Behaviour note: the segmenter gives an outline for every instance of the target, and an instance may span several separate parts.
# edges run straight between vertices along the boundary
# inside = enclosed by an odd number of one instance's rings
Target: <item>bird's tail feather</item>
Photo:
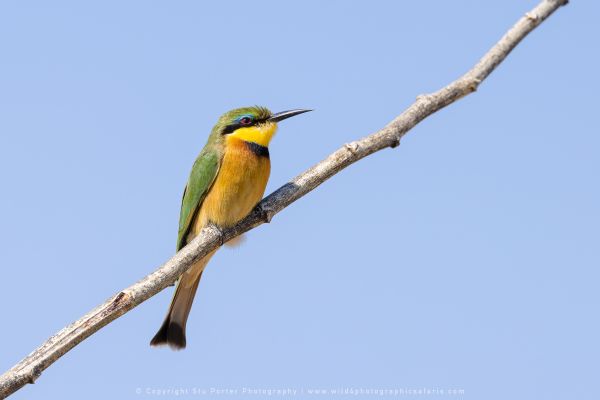
[[[149,344],[155,346],[167,345],[175,350],[186,348],[186,341],[185,332],[187,320],[202,273],[206,265],[214,253],[213,252],[194,264],[187,272],[182,275],[178,283],[166,317],[163,323],[158,331]]]

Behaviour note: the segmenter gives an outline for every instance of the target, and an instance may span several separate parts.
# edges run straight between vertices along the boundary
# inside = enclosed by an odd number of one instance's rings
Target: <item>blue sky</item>
[[[596,398],[600,355],[598,309],[600,202],[598,104],[597,3],[573,1],[531,34],[475,93],[426,120],[407,135],[398,149],[386,150],[355,164],[251,233],[242,247],[222,250],[213,258],[202,280],[188,326],[188,348],[182,352],[151,349],[147,343],[162,322],[172,291],[166,290],[94,335],[47,370],[37,382],[14,395],[14,399],[194,398],[193,389],[238,389],[230,398],[262,398],[239,393],[244,389],[305,389],[297,398],[316,398],[307,389],[464,389],[460,398]],[[191,165],[218,115],[231,108],[259,103],[277,111],[292,108],[314,108],[315,112],[284,121],[271,147],[272,170],[269,193],[343,144],[381,128],[420,95],[444,86],[470,68],[535,1],[462,1],[299,2],[51,2],[8,1],[0,3],[0,221],[4,285],[0,297],[4,321],[0,344],[0,369],[6,370],[50,336],[120,290],[154,270],[174,253],[180,197]]]

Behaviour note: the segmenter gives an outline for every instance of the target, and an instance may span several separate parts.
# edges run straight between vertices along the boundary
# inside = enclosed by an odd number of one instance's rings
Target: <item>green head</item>
[[[277,129],[277,123],[288,118],[311,110],[300,109],[290,110],[273,114],[269,109],[259,106],[254,106],[235,109],[227,112],[220,117],[217,123],[213,128],[210,140],[220,141],[226,142],[232,139],[237,139],[255,143],[267,147],[269,144]]]

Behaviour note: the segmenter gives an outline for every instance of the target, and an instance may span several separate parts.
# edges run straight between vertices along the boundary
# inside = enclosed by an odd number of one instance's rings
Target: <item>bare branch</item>
[[[274,215],[318,186],[341,170],[367,156],[385,148],[398,146],[402,137],[419,122],[442,108],[475,91],[481,82],[504,60],[515,46],[530,32],[561,6],[566,4],[567,0],[544,0],[519,20],[484,56],[474,67],[461,77],[435,93],[419,96],[411,106],[381,130],[361,139],[348,143],[262,200],[249,216],[232,228],[222,230],[214,226],[207,227],[194,240],[158,269],[138,282],[116,294],[92,311],[57,333],[20,362],[0,377],[0,397],[5,398],[28,383],[34,383],[44,370],[72,348],[109,323],[169,286],[196,261],[231,239],[261,224],[270,222]]]

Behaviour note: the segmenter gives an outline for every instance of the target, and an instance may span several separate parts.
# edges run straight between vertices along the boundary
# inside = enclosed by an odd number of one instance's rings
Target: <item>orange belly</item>
[[[246,216],[262,198],[265,190],[270,173],[270,162],[268,157],[259,156],[252,152],[244,141],[234,138],[228,138],[226,149],[217,177],[201,206],[198,216],[195,220],[191,233],[196,236],[202,228],[211,222],[223,227],[232,226]]]

